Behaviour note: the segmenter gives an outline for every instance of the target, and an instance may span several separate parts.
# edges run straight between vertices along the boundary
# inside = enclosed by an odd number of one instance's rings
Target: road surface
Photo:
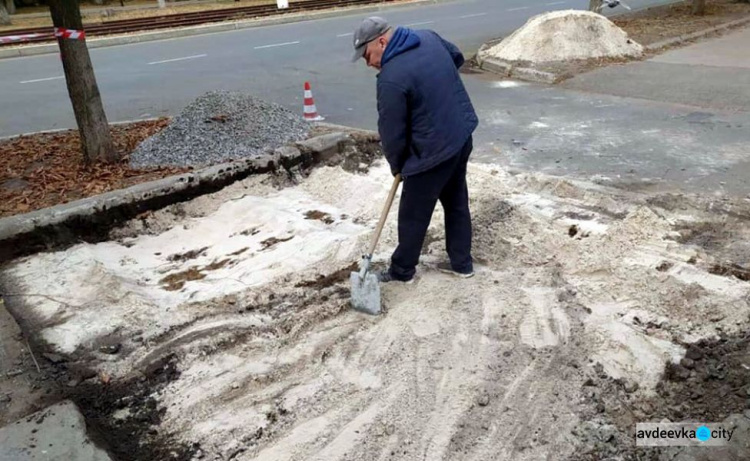
[[[91,56],[109,120],[119,121],[174,114],[196,97],[210,90],[238,90],[256,94],[301,113],[303,82],[311,80],[319,111],[331,122],[369,128],[375,127],[374,72],[360,63],[350,63],[352,31],[365,14],[355,13],[339,17],[114,47],[91,49]],[[456,0],[405,7],[390,7],[379,13],[394,24],[420,28],[432,28],[456,43],[466,52],[474,52],[484,41],[508,34],[534,15],[545,11],[587,7],[587,0],[543,0],[539,2],[524,0]],[[0,136],[50,129],[74,127],[75,123],[58,54],[1,60],[0,70],[4,83],[0,99]],[[637,7],[664,2],[659,0],[633,0],[630,5]]]

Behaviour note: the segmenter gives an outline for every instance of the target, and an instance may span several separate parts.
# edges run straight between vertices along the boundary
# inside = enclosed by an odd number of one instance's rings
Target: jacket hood
[[[405,52],[418,47],[421,42],[420,38],[410,29],[403,27],[398,27],[394,33],[385,51],[381,61],[381,66],[384,65],[393,58]]]

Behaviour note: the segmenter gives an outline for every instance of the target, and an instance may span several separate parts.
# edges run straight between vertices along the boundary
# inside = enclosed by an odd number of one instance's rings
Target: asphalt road
[[[355,13],[339,17],[138,44],[94,49],[90,51],[109,121],[119,121],[174,114],[196,97],[210,90],[237,90],[253,93],[301,113],[303,82],[311,80],[319,111],[331,122],[367,128],[375,128],[374,72],[361,63],[353,64],[348,59],[351,52],[351,31],[365,15]],[[507,34],[524,23],[529,17],[544,11],[587,7],[587,0],[544,0],[532,3],[527,0],[454,0],[416,6],[387,8],[381,14],[395,24],[436,30],[468,52],[473,52],[485,41]],[[0,60],[0,73],[4,81],[0,96],[0,136],[50,129],[74,127],[75,122],[65,85],[61,63],[57,54]],[[634,0],[628,3],[634,8],[665,2],[661,0]],[[477,104],[494,104],[481,93],[481,86],[475,86]]]

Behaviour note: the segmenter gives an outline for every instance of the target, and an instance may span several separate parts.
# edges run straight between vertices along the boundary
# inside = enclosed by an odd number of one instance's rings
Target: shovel
[[[358,311],[373,315],[377,315],[381,313],[381,298],[379,281],[376,274],[370,272],[370,266],[372,257],[399,185],[401,181],[401,175],[397,174],[394,178],[393,183],[384,208],[367,254],[363,256],[359,272],[351,272],[350,276],[351,286],[351,303],[353,308]]]

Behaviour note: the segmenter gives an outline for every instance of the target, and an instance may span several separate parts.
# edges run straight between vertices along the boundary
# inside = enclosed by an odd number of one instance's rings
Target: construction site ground
[[[469,176],[475,227],[476,278],[462,280],[438,273],[433,266],[444,258],[444,232],[439,209],[430,228],[416,285],[384,285],[385,316],[372,318],[349,309],[348,275],[365,246],[387,191],[390,172],[371,145],[358,143],[356,169],[328,165],[291,178],[287,174],[255,176],[217,192],[125,222],[110,231],[109,240],[18,259],[2,270],[4,301],[42,357],[55,397],[74,400],[114,459],[215,459],[259,460],[362,459],[603,459],[616,455],[630,459],[661,459],[656,451],[648,458],[633,446],[632,425],[638,421],[686,420],[721,422],[747,408],[750,351],[748,347],[748,203],[741,199],[635,192],[532,173],[512,175],[494,165],[472,165]],[[377,257],[382,268],[396,243],[396,219],[392,212]],[[742,441],[722,450],[738,459],[750,456]]]

